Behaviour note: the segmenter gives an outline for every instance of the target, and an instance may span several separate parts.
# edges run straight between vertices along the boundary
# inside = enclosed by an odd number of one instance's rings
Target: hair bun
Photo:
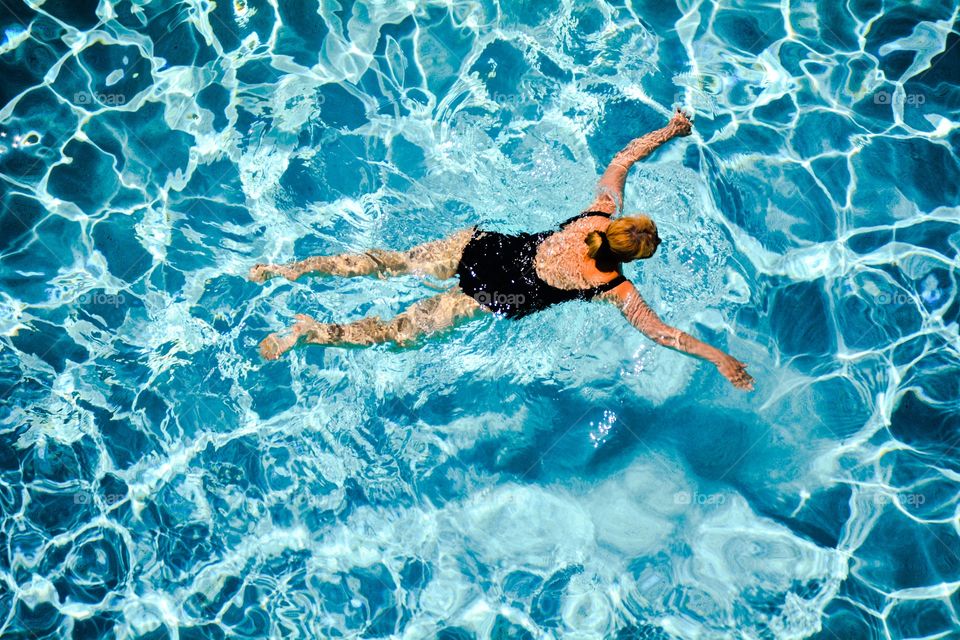
[[[587,234],[584,241],[588,248],[588,256],[595,259],[604,246],[609,244],[606,234],[602,231],[592,231]]]

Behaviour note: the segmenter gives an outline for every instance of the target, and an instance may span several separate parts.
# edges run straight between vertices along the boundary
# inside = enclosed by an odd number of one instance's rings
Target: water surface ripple
[[[0,635],[4,638],[792,638],[843,639],[960,637],[958,249],[960,245],[960,34],[956,2],[560,1],[217,0],[2,0],[0,14]],[[403,249],[475,224],[509,232],[545,229],[588,205],[597,175],[623,143],[664,123],[678,103],[695,113],[695,132],[632,170],[626,208],[654,216],[665,242],[656,257],[627,271],[661,317],[749,362],[758,391],[737,393],[709,366],[650,344],[609,307],[571,303],[514,323],[486,317],[412,349],[305,349],[272,364],[258,359],[256,342],[303,311],[327,322],[393,314],[436,289],[415,279],[321,279],[254,285],[243,277],[252,263],[377,247]]]

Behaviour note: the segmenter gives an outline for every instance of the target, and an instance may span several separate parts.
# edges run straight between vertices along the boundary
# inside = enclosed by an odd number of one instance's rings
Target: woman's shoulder
[[[621,274],[615,276],[603,286],[602,296],[615,302],[623,302],[632,296],[636,294],[636,289],[631,281]]]
[[[603,217],[609,219],[612,214],[603,211],[595,210],[587,210],[589,211],[584,211],[576,215],[569,218],[560,224],[561,229],[577,221],[592,217]]]

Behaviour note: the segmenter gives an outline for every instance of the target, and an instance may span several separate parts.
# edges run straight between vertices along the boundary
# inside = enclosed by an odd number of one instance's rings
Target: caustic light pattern
[[[559,1],[201,0],[2,0],[0,25],[0,635],[6,638],[830,638],[952,638],[960,627],[958,270],[960,179],[958,7],[952,2]],[[758,382],[754,394],[738,393],[709,365],[652,345],[607,304],[569,303],[516,322],[487,317],[410,348],[305,348],[271,364],[258,358],[257,342],[305,312],[325,323],[391,315],[443,285],[407,277],[248,282],[252,264],[374,248],[405,249],[473,225],[510,232],[547,229],[589,205],[598,173],[627,141],[664,124],[679,104],[694,115],[694,136],[672,142],[630,172],[625,209],[652,215],[665,242],[655,257],[626,271],[661,318],[743,359]]]

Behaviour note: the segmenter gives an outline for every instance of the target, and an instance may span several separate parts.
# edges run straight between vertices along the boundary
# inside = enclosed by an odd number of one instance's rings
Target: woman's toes
[[[281,267],[269,264],[257,264],[250,270],[249,279],[255,282],[262,283],[279,275],[282,275],[283,268]]]
[[[251,268],[248,277],[251,281],[262,283],[275,277],[283,277],[292,281],[296,280],[300,275],[293,267],[282,265],[258,264]]]
[[[297,343],[298,335],[282,336],[275,333],[267,336],[259,345],[259,350],[262,357],[267,360],[275,360],[293,347]]]
[[[266,271],[266,265],[262,264],[257,264],[251,268],[248,274],[248,279],[254,282],[260,283],[264,282],[267,278]]]
[[[271,334],[262,340],[259,346],[259,350],[262,357],[267,360],[276,360],[283,353],[279,338],[275,334]]]

